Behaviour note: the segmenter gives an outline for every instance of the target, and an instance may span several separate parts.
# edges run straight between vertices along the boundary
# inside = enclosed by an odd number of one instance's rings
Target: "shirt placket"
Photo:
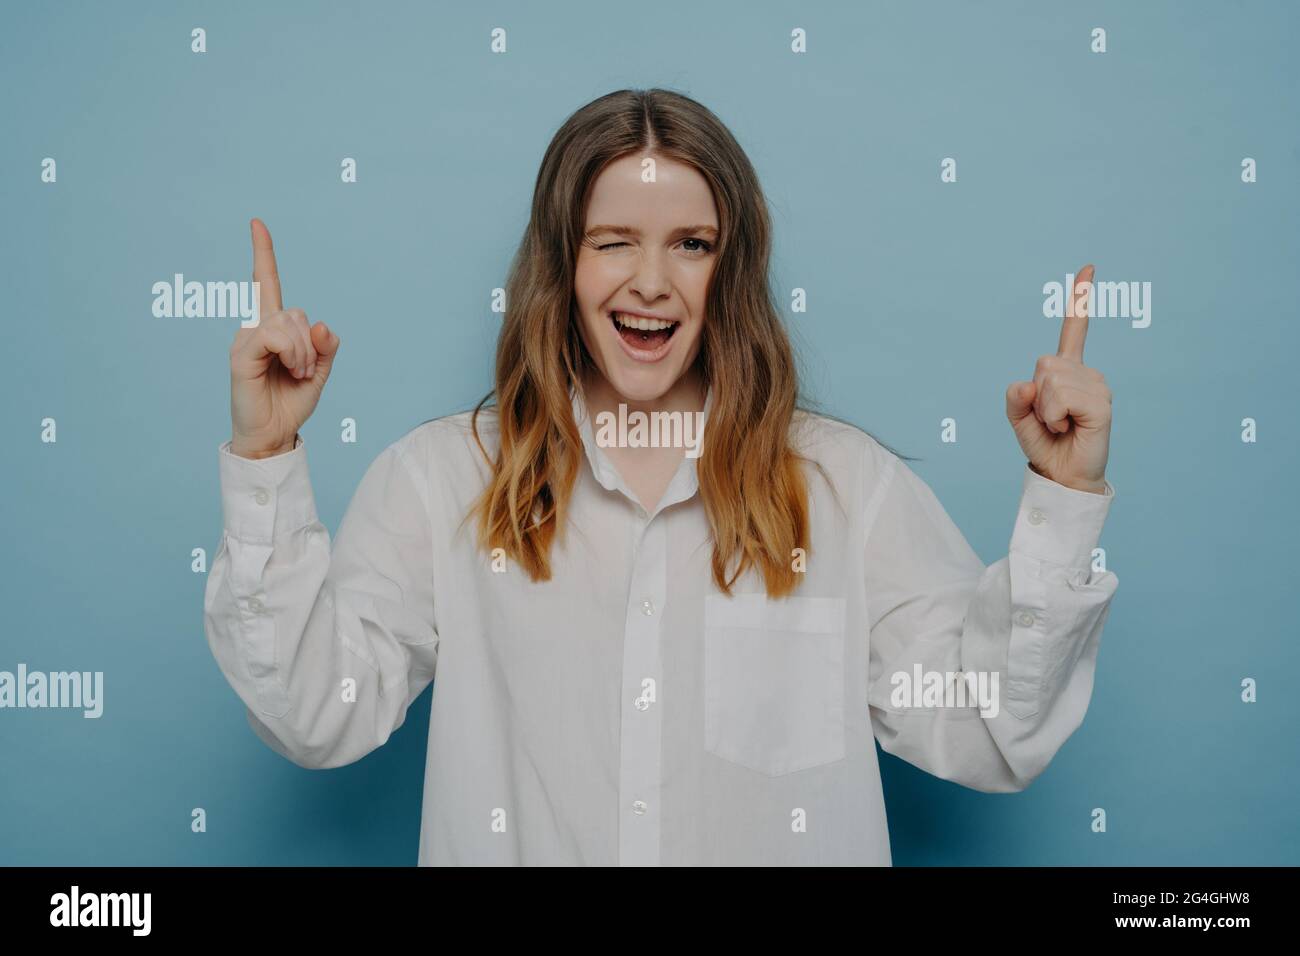
[[[666,521],[662,518],[649,517],[638,507],[633,541],[632,572],[626,611],[620,709],[621,714],[619,808],[619,864],[626,866],[654,866],[660,863],[661,803],[661,646],[663,613],[666,600],[667,560]]]
[[[693,459],[683,459],[653,513],[648,513],[596,444],[591,422],[579,393],[570,389],[574,417],[594,479],[603,489],[619,492],[634,509],[630,583],[626,605],[620,699],[619,798],[619,864],[626,866],[654,866],[660,864],[663,810],[661,802],[662,723],[662,624],[667,603],[668,519],[664,510],[693,498],[699,487]],[[712,392],[707,393],[703,409],[705,422],[712,404]]]

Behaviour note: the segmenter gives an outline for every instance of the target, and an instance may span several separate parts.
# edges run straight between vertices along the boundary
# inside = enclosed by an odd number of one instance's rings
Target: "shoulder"
[[[494,407],[484,407],[476,416],[472,409],[423,422],[410,430],[386,449],[386,453],[395,455],[422,478],[437,475],[447,478],[460,477],[472,483],[479,483],[489,467],[490,458],[495,457],[498,446],[497,416]]]
[[[863,429],[844,421],[802,408],[796,411],[791,427],[791,445],[795,452],[811,462],[839,486],[841,477],[869,494],[875,487],[886,484],[896,469],[906,466],[896,453]]]

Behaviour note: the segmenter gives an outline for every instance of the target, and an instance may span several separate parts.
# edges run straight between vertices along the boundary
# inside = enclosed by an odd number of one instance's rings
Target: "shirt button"
[[[645,600],[642,605],[643,613],[648,616],[653,615],[655,610],[653,602],[649,600]]]
[[[1035,618],[1033,614],[1027,611],[1021,611],[1017,618],[1018,623],[1026,627],[1033,625],[1035,622]]]
[[[249,600],[248,605],[250,610],[255,614],[261,614],[264,610],[264,606],[260,600],[254,597]]]
[[[1039,509],[1035,508],[1030,513],[1028,519],[1031,524],[1036,525],[1040,525],[1046,521],[1046,514]]]
[[[266,505],[270,497],[266,490],[262,489],[258,489],[254,495],[254,499],[258,505]]]
[[[644,711],[648,709],[649,705],[649,702],[644,696],[635,698],[634,705],[639,711]]]
[[[632,803],[633,812],[638,815],[642,815],[645,814],[648,808],[647,804],[643,801],[637,800]]]

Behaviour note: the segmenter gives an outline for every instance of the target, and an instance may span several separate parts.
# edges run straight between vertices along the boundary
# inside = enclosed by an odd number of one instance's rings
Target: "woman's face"
[[[714,266],[719,223],[709,183],[694,167],[655,155],[654,182],[642,182],[642,154],[631,154],[609,164],[595,181],[587,212],[584,238],[579,250],[575,276],[575,293],[583,341],[605,379],[629,403],[652,402],[661,398],[690,369],[699,351],[707,285]]]

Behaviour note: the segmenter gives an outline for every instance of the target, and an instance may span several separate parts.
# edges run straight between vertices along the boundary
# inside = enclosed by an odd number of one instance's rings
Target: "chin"
[[[680,377],[680,371],[659,368],[653,369],[629,369],[617,367],[621,357],[614,357],[614,366],[606,365],[605,377],[615,392],[628,403],[652,403],[658,401],[670,390]]]

